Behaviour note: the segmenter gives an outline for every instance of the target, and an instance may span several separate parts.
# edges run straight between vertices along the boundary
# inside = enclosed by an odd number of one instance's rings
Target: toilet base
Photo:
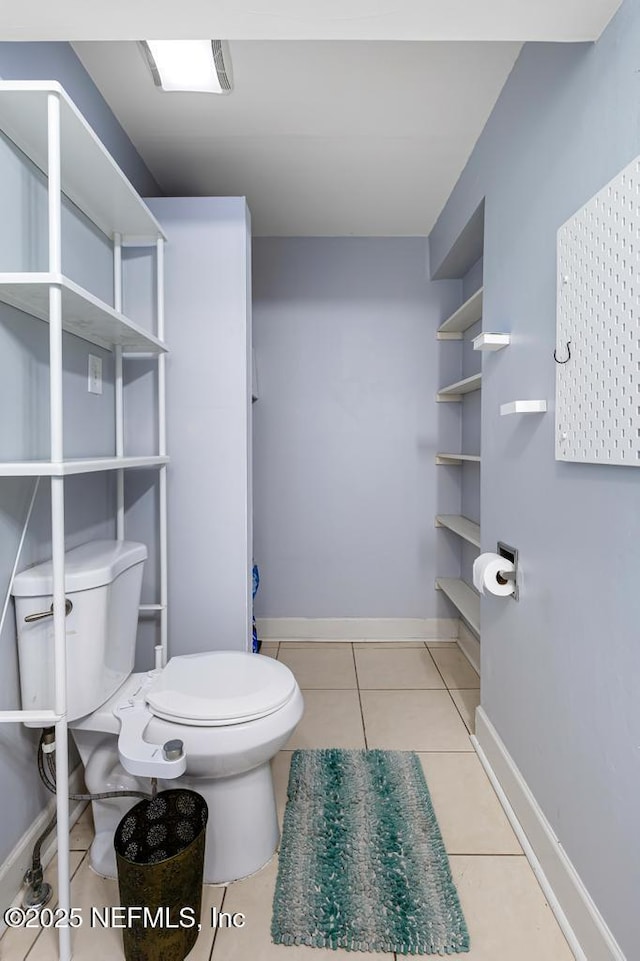
[[[286,744],[302,716],[304,704],[300,690],[296,687],[294,694],[278,711],[264,717],[246,722],[213,727],[177,724],[153,717],[144,733],[151,744],[161,744],[175,738],[182,740],[187,758],[187,773],[171,780],[158,780],[158,789],[186,788],[199,793],[208,805],[204,876],[205,883],[223,884],[249,876],[264,866],[273,856],[279,842],[279,829],[270,762]],[[117,736],[121,727],[112,709],[130,696],[129,691],[139,685],[139,675],[133,675],[111,700],[90,715],[73,723],[70,728],[85,768],[85,781],[89,794],[119,791],[150,791],[150,781],[127,774],[120,763],[117,751]],[[96,836],[89,852],[92,869],[105,877],[117,877],[113,842],[116,826],[137,801],[129,796],[92,801]]]
[[[184,776],[171,781],[159,781],[158,790],[180,787],[195,791],[205,799],[209,812],[205,850],[204,883],[223,884],[252,875],[269,862],[276,850],[280,836],[270,764],[266,762],[258,767],[239,775],[213,779]],[[133,805],[138,803],[137,799],[125,798],[91,801],[96,831],[90,851],[90,863],[94,871],[101,876],[115,878],[117,874],[113,841],[115,830],[120,820]],[[145,790],[149,786],[129,776],[123,771],[120,779],[112,769],[109,789],[135,788]]]
[[[205,852],[204,883],[223,884],[252,875],[269,862],[276,850],[280,836],[270,763],[267,762],[245,773],[225,778],[207,779],[184,776],[179,779],[180,786],[198,792],[207,802],[209,817]],[[169,787],[171,782],[165,782],[164,786]]]

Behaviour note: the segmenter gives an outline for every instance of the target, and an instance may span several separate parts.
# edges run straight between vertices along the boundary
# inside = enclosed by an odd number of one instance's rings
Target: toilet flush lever
[[[32,614],[25,616],[24,621],[28,623],[36,622],[53,616],[54,613],[53,602],[48,611],[41,612]],[[71,600],[65,598],[65,616],[69,615],[73,609],[73,604]]]

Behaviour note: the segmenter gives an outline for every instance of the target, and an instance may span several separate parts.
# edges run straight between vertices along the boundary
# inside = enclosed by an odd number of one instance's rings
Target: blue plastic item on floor
[[[253,653],[259,653],[261,642],[258,638],[255,617],[253,615],[252,642],[252,649]],[[260,580],[258,567],[254,562],[253,569],[253,585],[252,594],[254,600],[258,590]]]

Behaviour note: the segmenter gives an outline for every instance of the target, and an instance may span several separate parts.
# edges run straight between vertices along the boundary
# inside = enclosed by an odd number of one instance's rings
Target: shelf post
[[[56,723],[56,778],[58,786],[56,797],[58,852],[58,905],[63,917],[68,917],[70,898],[68,766],[68,743],[66,675],[64,478],[60,476],[51,476],[52,559],[54,650],[54,712],[60,718]],[[62,267],[61,248],[61,182],[60,101],[58,93],[49,93],[48,98],[48,205],[49,272],[60,276]],[[49,291],[50,405],[50,422],[51,460],[61,462],[64,456],[63,433],[62,302],[62,293],[60,284],[52,284]],[[62,926],[59,930],[59,961],[70,961],[71,955],[70,929]]]
[[[116,456],[121,458],[124,454],[124,397],[123,374],[123,352],[121,346],[116,346],[114,351],[115,371],[115,418]],[[117,231],[114,235],[113,251],[114,265],[114,309],[122,313],[122,236]],[[125,534],[124,485],[124,472],[121,468],[116,475],[117,490],[116,495],[116,535],[118,540],[124,540]]]
[[[164,464],[159,471],[159,531],[160,571],[160,649],[156,648],[156,668],[166,665],[168,651],[168,557],[167,534],[167,468]],[[166,357],[163,352],[158,359],[158,454],[166,457],[167,449],[166,410]],[[165,287],[164,280],[165,258],[164,239],[158,238],[157,243],[156,273],[157,287],[157,337],[164,342],[165,337]]]

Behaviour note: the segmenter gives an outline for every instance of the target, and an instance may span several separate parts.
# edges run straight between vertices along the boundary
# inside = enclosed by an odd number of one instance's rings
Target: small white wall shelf
[[[506,415],[522,413],[522,414],[543,413],[547,411],[547,404],[546,400],[518,400],[500,405],[500,413],[502,416]]]
[[[481,319],[483,306],[483,287],[481,287],[447,319],[441,324],[437,331],[437,339],[444,340],[462,340],[464,332],[474,324]]]
[[[461,515],[437,515],[435,521],[436,527],[442,527],[448,529],[476,547],[480,548],[480,526],[469,519]]]
[[[457,453],[446,453],[438,452],[436,455],[436,465],[457,465],[465,462],[480,463],[480,455],[476,455]]]
[[[465,394],[481,389],[481,385],[482,377],[481,373],[477,373],[440,389],[436,396],[437,402],[460,402]]]
[[[475,633],[480,635],[480,598],[476,591],[463,580],[454,578],[437,578],[436,583],[436,589],[443,591]]]
[[[63,275],[48,273],[0,273],[0,301],[12,306],[45,322],[49,322],[50,304],[49,291],[52,284],[61,287],[62,303],[62,329],[89,342],[110,350],[117,346],[129,351],[138,351],[157,355],[167,350],[160,340],[90,293]]]
[[[511,341],[511,334],[505,333],[483,332],[473,339],[473,349],[481,351],[492,352],[498,351],[509,345]]]

